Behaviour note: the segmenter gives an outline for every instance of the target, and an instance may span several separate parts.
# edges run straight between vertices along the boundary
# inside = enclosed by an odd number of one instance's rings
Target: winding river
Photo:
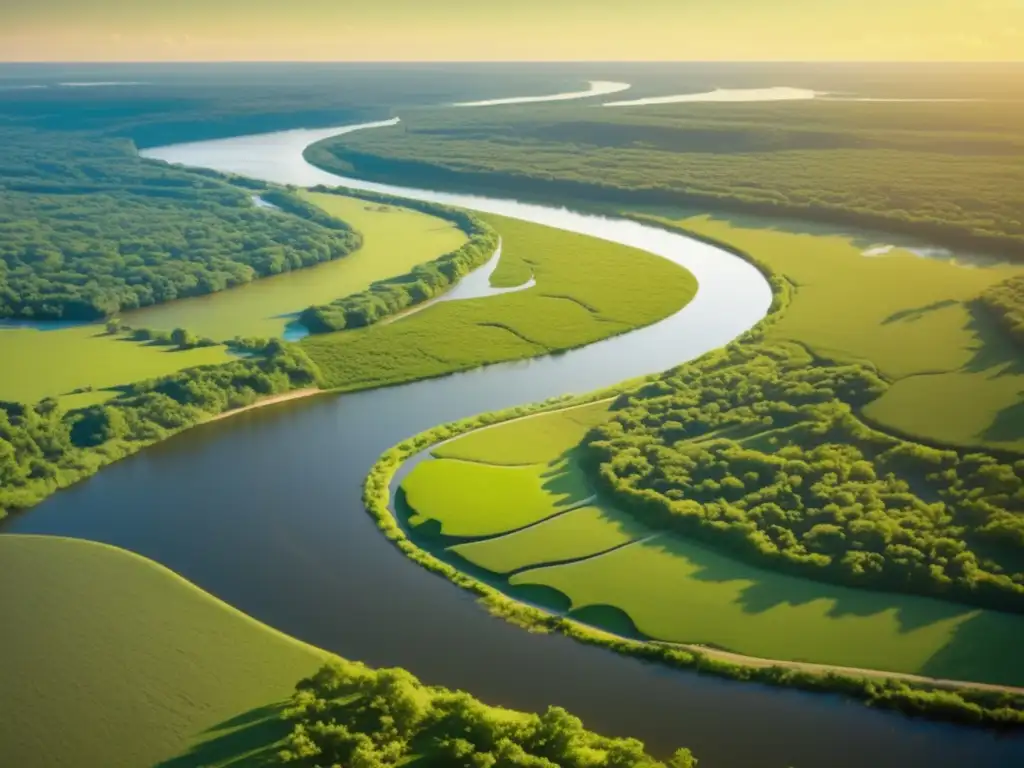
[[[470,596],[408,560],[381,536],[359,500],[362,480],[379,453],[408,436],[442,422],[568,392],[581,392],[670,367],[725,343],[757,322],[769,308],[770,290],[758,272],[742,260],[710,246],[640,224],[512,201],[395,187],[339,178],[305,164],[301,150],[311,142],[358,127],[317,131],[297,131],[167,147],[146,152],[146,156],[284,183],[343,185],[494,212],[635,245],[687,266],[701,281],[697,298],[679,313],[653,326],[564,354],[488,368],[394,388],[298,401],[201,426],[115,465],[6,523],[7,532],[69,535],[111,543],[155,559],[246,612],[290,634],[355,660],[406,667],[427,682],[465,689],[488,702],[535,711],[554,703],[568,708],[599,732],[639,737],[661,754],[680,744],[693,748],[704,768],[948,768],[1024,766],[1024,739],[907,719],[837,698],[744,684],[670,671],[556,636],[531,634],[486,614]]]

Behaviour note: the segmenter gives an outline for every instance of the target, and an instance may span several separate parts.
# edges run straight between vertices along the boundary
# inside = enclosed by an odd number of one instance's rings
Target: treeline
[[[214,176],[141,160],[127,141],[6,129],[0,132],[0,164],[0,318],[89,321],[109,317],[121,311],[219,291],[263,277],[339,258],[360,247],[361,237],[342,222],[332,218],[288,192],[276,189],[264,195],[286,212],[255,208],[248,192]]]
[[[1010,278],[990,288],[981,295],[980,304],[991,313],[998,323],[1011,337],[1019,345],[1024,347],[1024,274]]]
[[[873,370],[857,365],[837,365],[813,359],[796,344],[738,344],[670,372],[636,392],[619,397],[614,419],[594,430],[586,441],[591,467],[600,488],[646,524],[697,539],[752,563],[805,577],[853,586],[929,595],[1002,610],[1024,612],[1024,460],[930,448],[871,430],[856,417],[855,411],[887,388]]]
[[[326,665],[314,675],[300,682],[283,716],[293,727],[278,758],[281,763],[312,768],[329,765],[375,768],[403,765],[412,760],[452,768],[695,768],[697,761],[687,749],[680,749],[665,763],[652,758],[637,739],[604,737],[584,729],[581,721],[560,707],[549,707],[541,716],[486,706],[465,692],[425,686],[403,669],[372,670],[359,663],[338,661]]]
[[[493,256],[498,244],[498,235],[489,225],[470,213],[427,202],[398,199],[389,196],[360,192],[360,198],[385,204],[397,204],[452,221],[469,237],[469,241],[457,249],[427,263],[416,266],[407,274],[376,282],[367,290],[344,297],[325,305],[309,307],[300,314],[299,321],[312,333],[322,333],[369,326],[387,317],[428,300],[445,292],[462,277],[485,263]],[[330,192],[329,188],[317,187],[315,191]]]
[[[696,104],[673,107],[593,110],[570,105],[519,112],[497,110],[468,115],[440,112],[424,113],[402,130],[386,130],[338,137],[308,150],[307,157],[316,164],[367,178],[493,190],[547,199],[571,197],[625,205],[688,205],[803,218],[897,231],[956,246],[990,249],[1024,256],[1024,226],[1018,214],[1024,202],[1024,136],[1018,127],[1024,112],[1013,103],[980,105],[965,117],[962,104],[890,104],[810,102],[752,106]]]
[[[0,401],[0,518],[9,512],[31,507],[56,490],[69,485],[97,471],[101,467],[217,414],[252,404],[260,398],[295,389],[317,386],[319,371],[300,347],[275,340],[251,345],[254,357],[219,365],[190,369],[157,379],[131,384],[109,402],[65,413],[53,397],[32,405]]]

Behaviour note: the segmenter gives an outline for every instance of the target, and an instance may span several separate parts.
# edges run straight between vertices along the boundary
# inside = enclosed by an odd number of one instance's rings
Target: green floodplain
[[[408,272],[414,266],[431,260],[465,243],[465,236],[451,222],[420,212],[338,195],[307,194],[303,196],[333,215],[350,223],[363,234],[364,246],[352,254],[330,262],[268,278],[206,296],[175,301],[124,314],[122,320],[132,326],[170,331],[178,327],[221,341],[236,337],[281,337],[295,314],[316,301],[324,301],[365,289],[372,282]],[[102,323],[40,330],[29,327],[0,327],[0,358],[17,362],[0,372],[0,399],[31,403],[46,397],[60,397],[66,408],[78,407],[112,397],[117,386],[197,366],[224,362],[232,358],[223,346],[184,350],[131,340],[121,335],[109,335]],[[79,395],[70,394],[81,387],[98,391]]]
[[[551,412],[481,429],[442,445],[431,459],[417,466],[401,486],[415,537],[431,550],[492,573],[497,584],[514,597],[521,595],[614,631],[638,630],[642,636],[657,640],[704,645],[756,657],[917,674],[931,677],[1024,686],[1024,671],[1015,642],[1024,630],[1024,617],[925,598],[830,585],[756,568],[675,535],[649,529],[596,494],[573,457],[590,427],[611,416],[606,402],[569,410]]]
[[[323,303],[364,290],[376,281],[409,273],[412,268],[458,248],[468,239],[454,224],[438,217],[399,206],[385,205],[342,195],[300,192],[299,196],[323,209],[326,213],[347,223],[364,237],[364,245],[350,255],[312,267],[262,279],[236,289],[205,296],[181,300],[125,313],[122,319],[131,326],[167,330],[184,327],[199,335],[221,340],[236,337],[280,337],[297,313],[309,306]]]
[[[870,364],[892,385],[883,396],[866,407],[865,415],[883,426],[930,442],[1024,450],[1024,412],[1019,405],[1024,386],[1024,365],[1017,345],[977,301],[986,290],[1024,272],[1024,267],[1013,264],[974,266],[953,260],[923,258],[900,247],[878,256],[865,256],[865,247],[850,237],[795,233],[766,226],[752,228],[729,222],[728,216],[652,217],[738,248],[783,277],[795,288],[792,302],[766,332],[767,339],[796,341],[826,358]]]
[[[503,287],[523,284],[532,274],[537,284],[526,290],[490,297],[435,304],[419,312],[371,327],[316,335],[302,340],[301,346],[319,366],[329,387],[356,389],[415,380],[498,362],[530,358],[587,344],[659,321],[684,307],[697,292],[696,279],[686,270],[650,253],[591,237],[492,215],[480,216],[502,236],[502,256],[491,283]]]
[[[918,674],[933,677],[1015,685],[1024,685],[1024,670],[1014,644],[1024,631],[1024,620],[1018,615],[928,598],[832,585],[756,567],[679,536],[644,526],[597,491],[580,467],[581,444],[590,428],[611,417],[608,402],[536,416],[477,431],[443,444],[403,482],[403,494],[415,535],[433,549],[493,575],[513,597],[522,594],[617,629],[635,630],[653,639],[705,645],[751,656]],[[868,246],[852,236],[812,234],[712,215],[668,216],[643,214],[642,218],[689,231],[739,249],[786,281],[789,300],[762,330],[760,343],[795,343],[826,360],[864,364],[882,376],[885,391],[863,407],[862,416],[880,428],[927,442],[1008,450],[1024,448],[1019,404],[1024,378],[1014,343],[976,303],[980,293],[1024,271],[1017,265],[976,266],[955,261],[926,259],[898,247],[876,256],[865,255]],[[749,432],[737,434],[750,448],[764,448],[768,439]]]

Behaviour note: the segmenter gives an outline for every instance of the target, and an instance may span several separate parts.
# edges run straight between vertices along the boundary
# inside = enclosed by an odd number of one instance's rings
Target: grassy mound
[[[102,768],[178,768],[227,765],[230,758],[270,748],[287,733],[278,718],[278,705],[289,697],[296,680],[315,671],[328,655],[278,633],[218,601],[161,566],[125,551],[90,542],[46,537],[2,536],[0,540],[0,604],[4,605],[5,631],[0,634],[0,688],[3,692],[3,715],[0,719],[0,764],[12,766]],[[191,758],[174,759],[192,748],[197,750]]]

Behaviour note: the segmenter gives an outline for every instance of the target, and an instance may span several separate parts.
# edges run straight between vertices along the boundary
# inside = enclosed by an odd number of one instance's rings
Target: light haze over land
[[[1024,4],[1016,0],[868,0],[855,4],[839,0],[795,0],[782,4],[751,0],[646,0],[627,4],[612,0],[522,0],[513,4],[490,0],[469,4],[456,0],[380,0],[371,4],[329,0],[178,0],[174,3],[154,3],[149,0],[9,0],[0,9],[0,59],[14,61],[256,61],[481,61],[633,60],[660,61],[764,60],[1019,61],[1024,47]]]

